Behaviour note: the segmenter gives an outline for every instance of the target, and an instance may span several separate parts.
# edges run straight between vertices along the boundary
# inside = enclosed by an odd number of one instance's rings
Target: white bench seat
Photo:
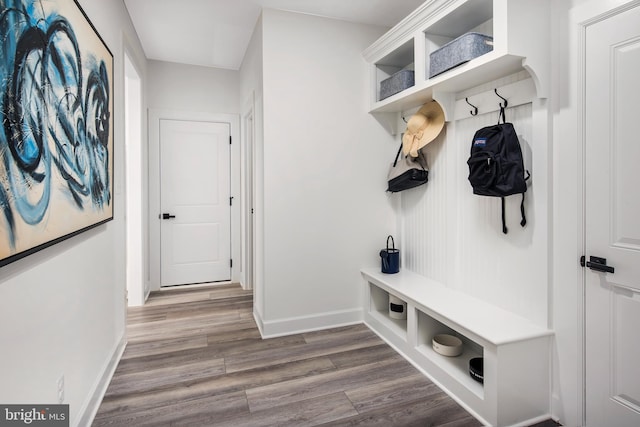
[[[365,323],[479,419],[489,425],[509,426],[530,425],[549,417],[550,387],[549,373],[551,340],[553,331],[483,300],[448,287],[441,283],[404,269],[396,274],[383,274],[379,269],[369,268],[361,270],[364,281],[364,317]],[[449,333],[457,335],[463,340],[465,351],[459,357],[445,357],[431,349],[431,339],[437,333]],[[407,302],[407,319],[400,320],[389,317],[389,294]],[[484,359],[484,385],[470,378],[468,371],[468,360],[481,355]]]

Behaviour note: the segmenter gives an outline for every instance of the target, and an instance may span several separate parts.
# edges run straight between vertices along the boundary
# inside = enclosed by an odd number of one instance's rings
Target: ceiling
[[[392,27],[419,6],[425,0],[180,0],[124,0],[146,55],[148,59],[237,70],[240,66],[255,25],[263,8],[278,9],[338,19],[352,22]]]

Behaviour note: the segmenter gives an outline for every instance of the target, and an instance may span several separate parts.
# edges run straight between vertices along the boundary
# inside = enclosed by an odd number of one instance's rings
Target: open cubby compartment
[[[379,268],[368,268],[361,271],[364,279],[364,321],[368,326],[429,377],[440,387],[460,402],[485,425],[507,426],[514,425],[530,425],[541,419],[548,418],[550,397],[550,350],[553,331],[476,297],[460,292],[432,279],[404,269],[396,274],[382,274]],[[432,346],[433,336],[439,333],[449,333],[457,336],[463,341],[464,351],[460,356],[449,357],[436,353]],[[388,315],[389,294],[392,294],[407,302],[407,320],[395,320]],[[469,375],[468,364],[472,357],[484,357],[484,384],[477,382]]]
[[[415,53],[414,46],[414,39],[411,38],[392,51],[392,52],[375,62],[376,100],[380,100],[380,85],[383,80],[385,80],[401,70],[414,70]]]
[[[425,72],[424,79],[429,79],[430,69],[430,54],[455,39],[469,32],[475,32],[490,36],[494,36],[493,23],[493,0],[474,0],[462,3],[458,7],[430,25],[424,30],[425,44]]]
[[[371,316],[405,341],[407,338],[407,319],[395,319],[389,316],[389,292],[373,284],[369,283],[370,289],[370,302],[369,311]]]
[[[549,92],[550,70],[548,51],[551,31],[549,17],[551,0],[436,0],[425,2],[366,49],[362,54],[370,65],[371,92],[369,112],[394,135],[397,130],[396,122],[400,113],[418,107],[433,99],[441,103],[445,112],[446,121],[450,121],[453,113],[449,108],[455,94],[527,69],[535,84],[538,98],[546,98]],[[493,37],[493,49],[481,55],[483,48],[468,56],[479,55],[430,77],[430,54],[455,39],[471,31]],[[414,86],[380,101],[380,82],[399,70],[411,67],[415,70]],[[463,56],[453,62],[459,62],[467,59]],[[446,54],[440,58],[447,60]]]
[[[428,315],[420,310],[416,310],[417,320],[417,335],[416,348],[418,352],[445,371],[457,381],[477,396],[482,399],[484,395],[484,389],[482,384],[472,379],[469,373],[469,360],[476,357],[484,357],[484,348],[480,345],[459,332]],[[452,357],[442,355],[434,351],[432,345],[432,338],[438,334],[447,334],[456,336],[462,340],[463,344],[463,351],[461,355]]]

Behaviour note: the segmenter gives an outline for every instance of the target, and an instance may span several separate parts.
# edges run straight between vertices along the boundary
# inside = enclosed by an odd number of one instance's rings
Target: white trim
[[[552,397],[552,415],[565,425],[584,426],[586,422],[586,396],[585,371],[586,367],[585,332],[584,269],[580,267],[578,260],[585,250],[584,199],[584,178],[585,174],[584,157],[585,128],[584,103],[586,90],[585,67],[585,33],[587,27],[616,11],[620,11],[638,4],[639,0],[591,0],[572,5],[553,2],[566,17],[555,15],[557,36],[568,37],[565,48],[562,43],[554,51],[554,61],[560,62],[555,66],[553,106],[553,206],[552,239],[553,251],[552,275],[553,285],[552,300],[553,327],[556,331],[556,341],[553,360],[554,382]]]
[[[149,238],[150,290],[160,290],[160,224],[158,217],[160,210],[160,189],[159,128],[161,119],[201,121],[225,123],[230,124],[230,134],[233,142],[231,146],[231,194],[237,202],[231,206],[231,256],[234,261],[231,273],[231,282],[240,282],[240,264],[241,256],[240,233],[240,205],[239,201],[240,187],[240,119],[238,114],[195,112],[181,110],[161,109],[149,109],[148,132],[149,150],[149,210],[148,214],[149,228]]]
[[[415,32],[425,26],[425,22],[431,20],[440,13],[451,5],[460,0],[449,0],[443,1],[431,0],[425,2],[386,33],[383,35],[364,51],[363,55],[367,62],[371,62],[383,54],[396,48],[411,38]]]
[[[128,306],[143,306],[149,292],[149,286],[147,278],[146,245],[147,240],[145,203],[146,173],[146,146],[143,135],[144,129],[143,109],[144,95],[144,83],[139,66],[135,63],[133,55],[124,38],[123,47],[123,64],[125,112],[124,125],[125,134],[124,151],[125,177],[124,181],[125,193],[125,240],[126,260],[125,264],[127,296]],[[139,145],[139,150],[132,150],[132,144]],[[133,87],[129,87],[129,80],[135,82]],[[138,185],[134,188],[131,183],[137,180]],[[138,151],[135,157],[132,152]]]
[[[254,316],[263,339],[309,332],[363,323],[363,312],[361,308],[344,310],[305,316],[295,317],[273,321],[264,321],[254,309]]]
[[[577,69],[577,116],[577,133],[576,143],[577,147],[576,154],[578,167],[578,186],[577,199],[579,215],[577,219],[576,224],[579,230],[577,246],[579,250],[576,258],[585,253],[586,245],[586,238],[585,219],[586,213],[585,204],[586,200],[585,193],[586,175],[585,158],[586,136],[586,109],[584,104],[586,97],[586,25],[581,22],[578,34],[578,44],[577,61],[579,65]],[[580,297],[577,301],[578,305],[577,310],[579,315],[577,337],[579,348],[577,364],[579,363],[581,373],[578,377],[577,385],[580,393],[578,400],[580,407],[580,417],[581,425],[586,425],[586,330],[585,326],[586,316],[586,299],[585,284],[586,276],[584,271],[578,276],[578,293]]]
[[[253,316],[259,331],[262,338],[265,338],[264,329],[264,323],[260,314],[256,308],[255,304],[254,303],[253,310]]]
[[[588,27],[625,12],[640,5],[640,0],[627,1],[621,0],[613,0],[606,2],[592,1],[576,12],[572,24],[578,24],[577,78],[577,100],[576,104],[577,128],[577,136],[576,140],[578,165],[578,196],[577,201],[580,214],[576,221],[579,228],[577,247],[578,245],[579,251],[576,258],[586,254],[586,191],[586,177],[587,173],[586,156],[587,137],[586,132],[586,100],[587,96],[586,59],[587,50],[586,39],[586,34]],[[587,397],[586,374],[587,367],[586,336],[587,313],[586,308],[586,272],[583,268],[578,281],[579,292],[578,307],[578,344],[580,349],[578,362],[581,369],[581,374],[578,378],[579,401],[581,408],[581,425],[587,425]]]
[[[121,359],[127,344],[126,337],[124,333],[121,339],[115,348],[110,359],[102,371],[102,375],[100,376],[93,389],[93,392],[89,395],[79,413],[79,420],[76,426],[90,426],[93,422],[117,367]]]
[[[253,185],[255,174],[254,165],[255,151],[255,91],[251,91],[250,95],[244,104],[242,112],[242,137],[240,151],[241,171],[240,208],[241,233],[242,251],[240,263],[242,268],[241,275],[241,285],[244,290],[254,289],[255,275],[255,251],[253,247],[255,240],[255,229],[254,224],[250,224],[253,220],[249,207],[252,206],[255,200],[255,189]],[[248,123],[250,119],[251,128],[248,130]]]

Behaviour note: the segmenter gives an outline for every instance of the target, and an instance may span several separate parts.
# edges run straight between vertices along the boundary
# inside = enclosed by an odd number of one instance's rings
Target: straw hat
[[[407,124],[407,129],[403,137],[403,152],[405,156],[409,154],[413,157],[418,157],[418,150],[425,146],[436,138],[440,133],[444,126],[444,113],[440,105],[435,100],[424,104],[410,119]]]

